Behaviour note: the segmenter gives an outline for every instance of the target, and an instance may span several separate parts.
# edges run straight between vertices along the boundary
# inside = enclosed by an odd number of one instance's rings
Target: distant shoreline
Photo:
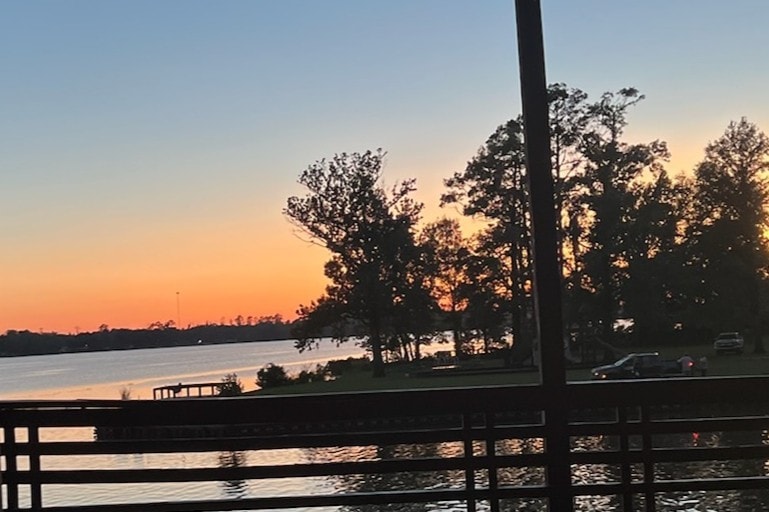
[[[96,347],[92,348],[88,347],[73,349],[63,349],[46,351],[32,350],[28,352],[9,353],[0,350],[0,358],[29,357],[48,355],[58,355],[99,352],[141,350],[148,349],[182,347],[202,345],[218,345],[242,343],[255,343],[275,341],[285,341],[295,339],[289,336],[283,337],[277,337],[258,339],[234,339],[185,342],[151,344],[139,346],[124,346]]]

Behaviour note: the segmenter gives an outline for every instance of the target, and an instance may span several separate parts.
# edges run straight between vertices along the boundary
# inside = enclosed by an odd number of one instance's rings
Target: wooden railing
[[[222,385],[222,382],[205,382],[201,383],[167,385],[153,388],[153,399],[157,400],[183,398],[195,398],[216,396]]]
[[[614,497],[613,510],[661,510],[658,497],[682,491],[767,489],[769,466],[769,377],[688,379],[574,383],[565,388],[570,417],[568,432],[572,447],[568,460],[554,460],[543,441],[551,435],[543,409],[551,398],[541,386],[521,386],[251,398],[202,398],[165,401],[80,401],[0,402],[3,510],[93,511],[98,510],[145,511],[259,510],[411,503],[454,502],[471,511],[481,504],[492,510],[516,510],[505,500],[540,502],[543,510],[554,492],[543,479],[549,465],[567,465],[572,474],[572,503],[600,496]],[[157,492],[143,492],[142,486],[185,483],[247,486],[262,481],[276,482],[291,481],[299,491],[281,493],[259,485],[236,496],[205,496],[200,492],[156,498]],[[142,457],[151,454],[173,457],[207,453],[248,454],[234,463],[209,466],[176,464],[114,464],[121,456]],[[669,475],[659,469],[667,464],[695,464],[702,461],[754,461],[755,474]],[[398,474],[455,476],[436,484],[398,488],[393,484],[348,486],[333,484],[347,478],[363,481]],[[79,489],[106,485],[111,491],[83,495]],[[76,497],[72,503],[60,498],[64,485]],[[583,476],[597,473],[592,467],[611,477],[596,481]],[[678,436],[687,442],[670,445],[660,440]],[[720,441],[698,443],[707,436],[720,436]],[[369,448],[366,456],[344,454]],[[60,434],[72,429],[81,437]],[[333,450],[334,457],[323,457],[324,450]],[[74,460],[63,470],[60,460]]]

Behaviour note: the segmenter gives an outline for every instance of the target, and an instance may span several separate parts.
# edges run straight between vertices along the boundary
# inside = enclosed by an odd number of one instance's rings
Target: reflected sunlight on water
[[[291,340],[277,341],[220,344],[104,352],[61,354],[7,358],[0,358],[0,399],[119,399],[121,387],[130,389],[132,399],[152,399],[152,388],[182,382],[217,382],[226,374],[237,373],[246,389],[255,389],[256,371],[269,363],[282,365],[290,372],[298,372],[329,360],[360,356],[365,353],[353,340],[338,347],[331,343],[321,343],[319,348],[299,354]]]
[[[733,511],[758,512],[769,511],[769,489],[739,491],[692,491],[657,494],[656,507],[659,512],[716,512]],[[756,459],[733,461],[700,461],[659,463],[655,465],[655,480],[660,481],[683,478],[697,479],[748,476],[769,476],[769,461]],[[767,431],[761,432],[716,432],[653,436],[653,445],[658,448],[720,447],[759,444],[760,438],[767,444]],[[621,481],[621,469],[619,465],[597,464],[572,465],[572,481],[576,484],[590,484],[613,483]],[[576,451],[607,451],[619,449],[619,438],[615,436],[585,436],[572,439],[572,448]],[[577,511],[610,511],[623,509],[621,496],[588,496],[575,499]],[[631,481],[643,482],[643,467],[635,463],[631,468]],[[636,510],[643,510],[642,496],[635,496],[634,505]],[[630,445],[635,449],[640,449],[639,439],[631,439]]]
[[[48,486],[44,488],[44,503],[64,506],[95,503],[107,504],[124,502],[128,495],[132,501],[140,503],[160,500],[235,499],[391,490],[458,489],[464,487],[465,473],[459,469],[429,472],[401,472],[389,474],[357,474],[322,477],[249,480],[232,480],[215,483],[104,484],[70,486],[66,485]],[[415,459],[420,458],[456,458],[465,456],[461,442],[444,442],[421,445],[400,444],[384,446],[339,447],[198,453],[56,456],[44,456],[41,461],[43,468],[65,470],[85,467],[96,469],[226,468],[248,466]],[[697,491],[661,494],[656,497],[657,511],[662,512],[769,511],[769,490],[753,491],[703,492]],[[662,480],[673,477],[707,478],[711,476],[768,475],[767,460],[703,463],[666,463],[657,465],[655,478]],[[768,432],[755,433],[680,435],[655,438],[655,446],[685,447],[700,443],[734,445],[756,437],[769,444]],[[315,510],[322,512],[434,512],[465,511],[466,505],[457,501],[424,504],[330,507]],[[577,484],[597,484],[621,481],[621,470],[618,465],[596,464],[574,464],[572,468],[572,481]],[[498,469],[499,484],[505,486],[540,485],[545,482],[545,468],[507,467]],[[622,510],[622,496],[580,496],[575,499],[575,509],[580,512],[597,512]],[[495,442],[496,455],[536,454],[544,452],[544,441],[540,439],[514,439]],[[611,436],[585,436],[572,439],[574,450],[605,451],[617,449],[618,439]],[[91,429],[72,428],[68,429],[44,429],[45,439],[61,441],[91,440]],[[546,509],[545,502],[539,499],[505,500],[502,510],[513,512],[532,512]],[[485,469],[474,472],[475,484],[481,488],[489,485],[489,475]],[[472,449],[477,457],[485,454],[485,445],[476,442]],[[642,480],[641,466],[633,466],[633,480]],[[643,496],[635,496],[634,501],[637,510],[643,510]],[[478,511],[490,511],[489,503],[478,503]],[[29,495],[23,495],[23,503],[28,504]]]

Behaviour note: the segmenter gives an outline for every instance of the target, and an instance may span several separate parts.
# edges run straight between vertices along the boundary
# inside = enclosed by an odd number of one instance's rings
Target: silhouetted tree
[[[290,379],[284,368],[281,366],[270,363],[259,370],[258,369],[256,383],[260,389],[266,389],[274,387],[286,385],[290,383]]]
[[[575,88],[569,88],[564,84],[559,83],[548,86],[549,110],[549,124],[551,140],[551,159],[558,227],[558,258],[561,265],[564,282],[563,308],[564,320],[567,325],[578,324],[584,317],[580,310],[579,303],[583,297],[582,283],[584,266],[582,259],[586,247],[583,208],[577,198],[579,193],[585,158],[581,150],[582,143],[590,117],[587,93]]]
[[[465,215],[479,217],[490,223],[478,248],[484,250],[487,257],[501,258],[502,265],[487,265],[487,270],[496,267],[502,274],[495,278],[498,285],[492,289],[501,295],[499,306],[503,308],[502,316],[510,318],[513,333],[517,343],[528,343],[533,334],[531,293],[532,281],[531,228],[529,212],[529,199],[522,129],[522,119],[518,117],[499,127],[462,172],[458,172],[445,182],[448,190],[442,197],[442,204],[460,204]],[[568,289],[579,289],[581,285],[581,257],[584,251],[579,244],[583,235],[582,210],[575,198],[580,187],[580,178],[584,170],[583,140],[591,114],[585,92],[561,84],[553,84],[548,87],[552,165],[559,232],[559,255]],[[576,308],[566,306],[565,315],[576,316]],[[487,294],[491,288],[486,288],[483,294]]]
[[[431,284],[430,265],[428,259],[429,249],[423,244],[416,242],[412,230],[399,230],[402,237],[401,241],[391,240],[401,245],[392,257],[398,276],[393,282],[394,287],[391,329],[391,340],[395,340],[402,360],[421,359],[421,345],[430,342],[436,333],[436,324],[434,320],[439,309],[437,304],[430,292]]]
[[[728,325],[733,329],[744,328],[755,343],[755,352],[764,352],[760,330],[762,282],[766,277],[768,258],[766,232],[769,222],[766,203],[769,199],[769,138],[754,125],[743,118],[738,122],[730,123],[723,135],[705,147],[705,157],[695,170],[695,217],[691,219],[689,233],[694,264],[701,275],[700,303],[704,314],[720,320],[721,326]]]
[[[217,394],[220,396],[240,396],[243,392],[243,386],[236,373],[229,373],[222,378],[221,383],[217,387]]]
[[[639,181],[630,188],[634,201],[623,224],[625,232],[623,257],[619,265],[622,276],[620,292],[624,316],[633,319],[633,333],[637,341],[659,340],[661,334],[672,332],[674,325],[682,320],[683,309],[682,302],[686,281],[683,271],[685,256],[679,241],[683,216],[682,206],[684,190],[679,186],[674,185],[664,170],[655,163],[651,169],[652,175],[649,180]]]
[[[469,256],[466,269],[467,281],[461,285],[460,296],[467,301],[464,317],[465,335],[462,340],[465,345],[477,340],[482,341],[485,351],[502,342],[507,331],[506,327],[510,310],[507,297],[504,291],[507,287],[506,274],[504,247],[499,247],[486,230],[476,235],[471,243],[472,252]],[[523,332],[514,339],[514,349],[518,351],[531,346],[532,337]],[[528,316],[521,321],[529,321]]]
[[[599,100],[588,107],[589,123],[582,139],[582,152],[585,158],[585,170],[579,181],[580,188],[577,200],[582,204],[583,226],[587,229],[586,236],[587,247],[584,257],[584,273],[582,286],[590,289],[594,298],[592,311],[600,326],[601,337],[608,343],[612,340],[615,322],[622,301],[621,294],[622,285],[627,276],[628,242],[627,223],[632,222],[639,191],[638,182],[661,171],[660,161],[669,157],[665,142],[655,141],[649,144],[628,144],[621,140],[627,121],[626,117],[628,109],[643,99],[636,89],[626,88],[614,93],[604,93]]]
[[[469,242],[463,237],[458,220],[443,218],[425,226],[420,233],[420,242],[426,249],[431,294],[441,309],[447,313],[452,331],[454,348],[457,357],[461,357],[463,350],[462,346],[463,336],[463,313],[467,306],[468,301],[466,295],[470,282],[468,274],[468,269],[470,254]]]
[[[331,282],[326,288],[325,295],[315,303],[330,305],[321,313],[316,313],[317,307],[312,306],[300,308],[301,321],[313,322],[316,315],[326,316],[330,310],[338,315],[335,321],[354,319],[365,325],[368,346],[371,351],[374,376],[384,376],[383,344],[392,327],[398,290],[403,288],[409,254],[413,251],[413,228],[418,220],[422,205],[412,200],[409,195],[415,190],[414,180],[407,180],[394,186],[388,194],[381,185],[381,171],[385,153],[379,150],[362,153],[342,154],[314,163],[301,173],[299,181],[309,192],[303,197],[289,197],[284,213],[288,219],[315,243],[328,249],[332,256],[325,266],[325,274]]]
[[[529,326],[524,325],[525,311],[530,308],[532,275],[530,214],[523,137],[522,120],[518,118],[510,121],[499,127],[488,139],[464,170],[456,172],[451,178],[445,180],[447,191],[441,197],[441,205],[454,204],[461,206],[463,215],[479,218],[487,223],[484,246],[487,255],[497,258],[501,265],[493,267],[501,273],[494,278],[500,286],[494,290],[501,296],[500,305],[511,319],[513,335],[516,341],[531,336]]]

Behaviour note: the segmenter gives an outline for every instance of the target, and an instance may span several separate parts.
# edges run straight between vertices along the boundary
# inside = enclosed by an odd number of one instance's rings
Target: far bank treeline
[[[157,321],[145,329],[113,329],[103,324],[98,331],[73,334],[67,334],[10,330],[0,337],[0,357],[7,356],[35,355],[110,350],[121,350],[206,344],[215,344],[250,341],[262,341],[290,339],[293,322],[283,320],[280,314],[256,319],[242,320],[238,317],[232,324],[209,324],[177,329],[173,321],[162,323]]]
[[[617,343],[619,319],[634,327],[629,335],[635,344],[706,342],[718,331],[741,330],[757,352],[763,352],[761,337],[769,332],[769,253],[767,249],[769,138],[745,118],[730,123],[722,134],[704,145],[702,159],[694,168],[674,176],[665,168],[670,155],[665,141],[631,142],[625,137],[629,111],[644,98],[632,87],[591,100],[580,90],[557,84],[549,86],[551,146],[563,283],[564,326],[576,346],[590,341]],[[488,350],[510,345],[530,354],[535,331],[532,285],[532,234],[522,120],[518,117],[500,125],[464,168],[447,177],[440,204],[459,210],[467,220],[445,218],[426,223],[421,217],[422,205],[412,198],[416,183],[409,179],[386,189],[382,177],[385,153],[380,150],[337,155],[312,164],[298,177],[307,194],[289,198],[283,214],[312,242],[327,248],[331,256],[323,269],[330,282],[322,296],[301,308],[295,331],[300,349],[311,347],[329,327],[338,341],[346,339],[345,327],[352,319],[363,325],[377,376],[384,374],[383,354],[407,359],[419,357],[420,344],[434,336],[437,318],[448,320],[458,355],[473,346]]]

